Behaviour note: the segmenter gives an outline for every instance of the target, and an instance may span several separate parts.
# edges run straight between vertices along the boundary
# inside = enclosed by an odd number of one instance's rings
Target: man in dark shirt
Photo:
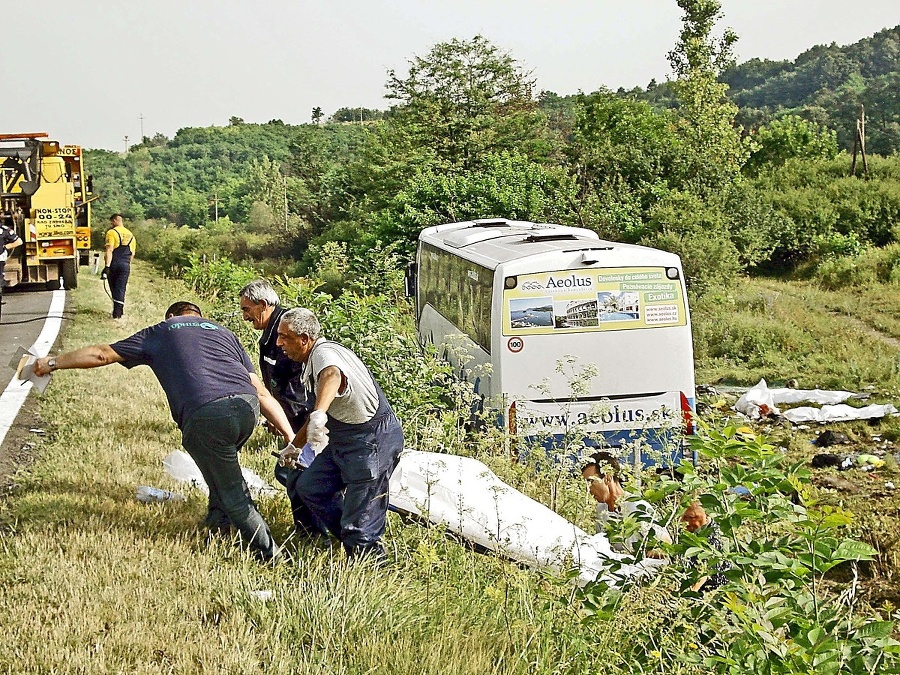
[[[277,344],[279,323],[287,310],[280,306],[279,296],[270,283],[262,279],[257,279],[244,286],[239,293],[240,310],[245,321],[251,322],[255,329],[262,331],[259,341],[259,362],[261,379],[264,385],[282,407],[291,425],[295,430],[302,427],[314,405],[314,398],[307,390],[302,380],[303,364],[291,360]],[[313,517],[309,509],[301,500],[292,497],[295,493],[292,488],[303,469],[276,465],[275,476],[286,488],[291,501],[295,527],[299,534],[324,533],[324,529]]]
[[[282,316],[287,310],[280,306],[279,296],[273,287],[265,280],[257,279],[244,286],[239,293],[240,307],[244,320],[252,323],[254,329],[262,331],[259,341],[259,355],[260,377],[264,385],[281,405],[294,429],[301,428],[314,404],[313,399],[309,396],[302,380],[303,365],[293,361],[287,357],[281,347],[277,345],[277,330]]]
[[[89,346],[53,357],[38,359],[33,370],[39,376],[61,369],[92,368],[121,362],[127,369],[139,365],[149,365],[165,391],[173,419],[182,431],[182,445],[196,463],[209,487],[209,510],[206,521],[212,527],[232,525],[238,529],[256,555],[263,560],[277,559],[281,555],[267,525],[255,507],[241,472],[237,453],[252,434],[260,410],[288,442],[294,433],[278,402],[270,395],[254,372],[249,357],[233,333],[218,324],[203,318],[200,309],[191,302],[177,302],[167,310],[164,321],[113,344]]]

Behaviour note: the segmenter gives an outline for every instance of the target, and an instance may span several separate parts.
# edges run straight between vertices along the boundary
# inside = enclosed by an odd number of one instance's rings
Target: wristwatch
[[[48,367],[49,367],[51,371],[55,371],[57,368],[56,357],[53,357],[48,360]]]

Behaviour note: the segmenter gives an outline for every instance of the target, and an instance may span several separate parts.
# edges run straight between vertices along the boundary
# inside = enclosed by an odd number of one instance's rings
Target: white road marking
[[[23,381],[14,375],[0,397],[0,445],[2,445],[6,435],[14,422],[32,387],[32,383],[28,381]],[[48,354],[55,341],[60,329],[62,321],[62,314],[65,304],[65,290],[55,290],[47,313],[47,317],[41,332],[36,340],[30,348],[31,353],[42,357]]]

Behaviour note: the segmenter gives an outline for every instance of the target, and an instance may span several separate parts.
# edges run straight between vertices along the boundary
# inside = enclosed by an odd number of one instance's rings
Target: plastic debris
[[[250,596],[260,601],[265,602],[273,599],[275,594],[273,590],[254,590],[250,592]]]
[[[186,497],[182,494],[150,486],[143,485],[136,488],[136,499],[141,502],[148,503],[174,501],[186,501]]]
[[[614,551],[606,534],[589,535],[555,512],[504,483],[485,465],[475,459],[453,455],[407,450],[401,456],[399,463],[390,480],[390,503],[395,509],[427,518],[431,523],[440,524],[471,541],[508,558],[536,567],[564,568],[573,563],[579,568],[578,581],[583,584],[599,578],[611,584],[617,584],[627,578],[648,575],[664,561],[647,559],[631,564],[629,559]]]
[[[184,451],[177,450],[170,453],[163,461],[163,465],[167,473],[176,480],[189,483],[207,494],[209,493],[208,487],[198,467],[191,457]],[[244,480],[254,497],[278,494],[278,490],[269,484],[253,471],[245,467],[241,467]]]
[[[857,463],[865,470],[871,470],[883,467],[885,463],[883,459],[871,454],[861,454],[856,457]],[[872,467],[869,469],[866,467]]]

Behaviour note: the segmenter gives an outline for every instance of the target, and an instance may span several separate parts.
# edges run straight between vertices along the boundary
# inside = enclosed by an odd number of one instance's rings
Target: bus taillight
[[[692,416],[693,412],[687,397],[684,392],[680,392],[680,397],[684,434],[687,435],[693,435],[694,431]]]

